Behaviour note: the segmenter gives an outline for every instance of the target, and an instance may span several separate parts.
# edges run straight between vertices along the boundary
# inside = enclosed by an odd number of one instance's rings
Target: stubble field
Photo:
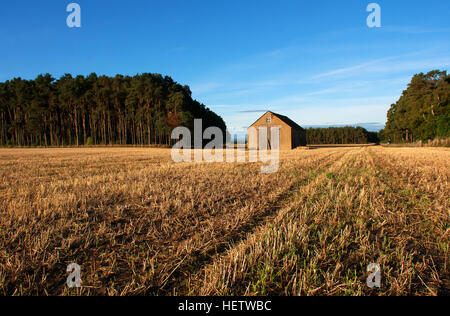
[[[290,151],[281,153],[280,171],[273,174],[260,174],[260,163],[172,163],[169,149],[119,148],[65,149],[0,149],[0,295],[449,295],[450,283],[449,262],[450,150],[437,148],[411,148],[353,147]],[[82,288],[70,289],[66,286],[67,267],[72,262],[81,266]],[[382,274],[381,288],[370,289],[366,284],[367,266],[372,263],[380,264]]]

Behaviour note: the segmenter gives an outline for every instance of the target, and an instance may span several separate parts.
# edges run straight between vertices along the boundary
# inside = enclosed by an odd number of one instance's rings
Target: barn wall
[[[267,113],[251,126],[257,129],[261,127],[265,127],[269,129],[273,127],[280,127],[280,150],[292,150],[292,128],[284,122],[275,116],[270,113]],[[252,135],[249,132],[248,139],[249,149],[254,149],[259,148],[259,139],[258,135]],[[266,119],[270,117],[271,119],[271,124],[267,124]]]
[[[300,130],[292,129],[292,135],[293,149],[298,148],[296,147],[306,146],[306,131],[304,130]]]

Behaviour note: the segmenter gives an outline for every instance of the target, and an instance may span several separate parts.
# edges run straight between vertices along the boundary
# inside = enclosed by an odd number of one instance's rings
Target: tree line
[[[318,128],[311,128],[307,129],[306,133],[307,137],[307,143],[311,145],[336,144],[359,144],[378,143],[378,138],[377,133],[373,132],[369,132],[365,129],[361,127],[352,127],[348,126],[346,127],[340,127]]]
[[[203,119],[203,129],[213,126],[218,127],[225,132],[226,126],[222,118],[200,103],[192,99],[192,94],[188,86],[183,86],[173,81],[170,77],[147,73],[131,76],[116,75],[115,77],[98,76],[94,73],[86,77],[67,74],[58,79],[53,78],[50,74],[40,75],[35,80],[26,80],[19,78],[0,83],[0,115],[1,125],[0,137],[1,145],[30,146],[39,146],[108,145],[172,145],[171,134],[174,127],[182,126],[193,129],[194,119]]]
[[[450,137],[450,76],[444,71],[435,70],[426,74],[420,73],[415,75],[398,101],[392,105],[387,115],[387,123],[385,129],[379,132],[380,140],[396,143],[403,143],[432,140],[438,137]]]

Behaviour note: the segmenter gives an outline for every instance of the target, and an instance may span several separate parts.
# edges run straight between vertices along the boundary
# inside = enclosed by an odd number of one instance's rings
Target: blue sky
[[[240,133],[261,115],[260,111],[269,110],[287,115],[302,125],[326,125],[359,124],[377,126],[385,124],[388,107],[399,98],[413,74],[438,69],[448,70],[450,63],[450,0],[412,0],[365,1],[359,0],[334,1],[272,0],[130,0],[126,1],[110,0],[47,0],[41,1],[7,0],[0,3],[0,80],[4,81],[15,77],[32,78],[41,73],[50,73],[56,77],[66,73],[87,75],[92,72],[110,75],[148,72],[161,73],[190,86],[194,97],[222,116],[232,132]],[[77,2],[82,8],[82,28],[68,28],[66,6],[71,2]],[[368,28],[366,7],[371,1],[381,5],[382,28]]]

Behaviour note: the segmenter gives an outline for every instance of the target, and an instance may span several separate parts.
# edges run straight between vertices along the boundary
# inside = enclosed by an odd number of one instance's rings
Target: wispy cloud
[[[314,79],[320,79],[337,75],[348,74],[353,74],[358,71],[361,71],[362,69],[366,69],[375,65],[380,64],[387,61],[398,59],[400,56],[392,56],[394,57],[390,57],[379,59],[374,60],[364,63],[358,64],[353,66],[337,69],[327,72],[316,75],[311,78]]]
[[[246,110],[242,111],[238,111],[238,113],[264,113],[268,111],[266,110]]]
[[[413,26],[396,26],[393,25],[389,26],[383,26],[380,30],[380,31],[385,32],[400,33],[405,34],[411,34],[416,35],[421,34],[442,33],[450,33],[450,28],[432,28]]]
[[[418,59],[412,59],[407,55],[400,55],[379,59],[377,59],[363,63],[346,67],[335,69],[327,72],[312,76],[311,80],[323,80],[329,78],[339,78],[348,77],[367,76],[368,73],[377,74],[384,74],[386,75],[398,72],[422,71],[424,72],[438,68],[440,69],[445,68],[450,66],[450,58],[446,57],[432,57],[422,56]]]

